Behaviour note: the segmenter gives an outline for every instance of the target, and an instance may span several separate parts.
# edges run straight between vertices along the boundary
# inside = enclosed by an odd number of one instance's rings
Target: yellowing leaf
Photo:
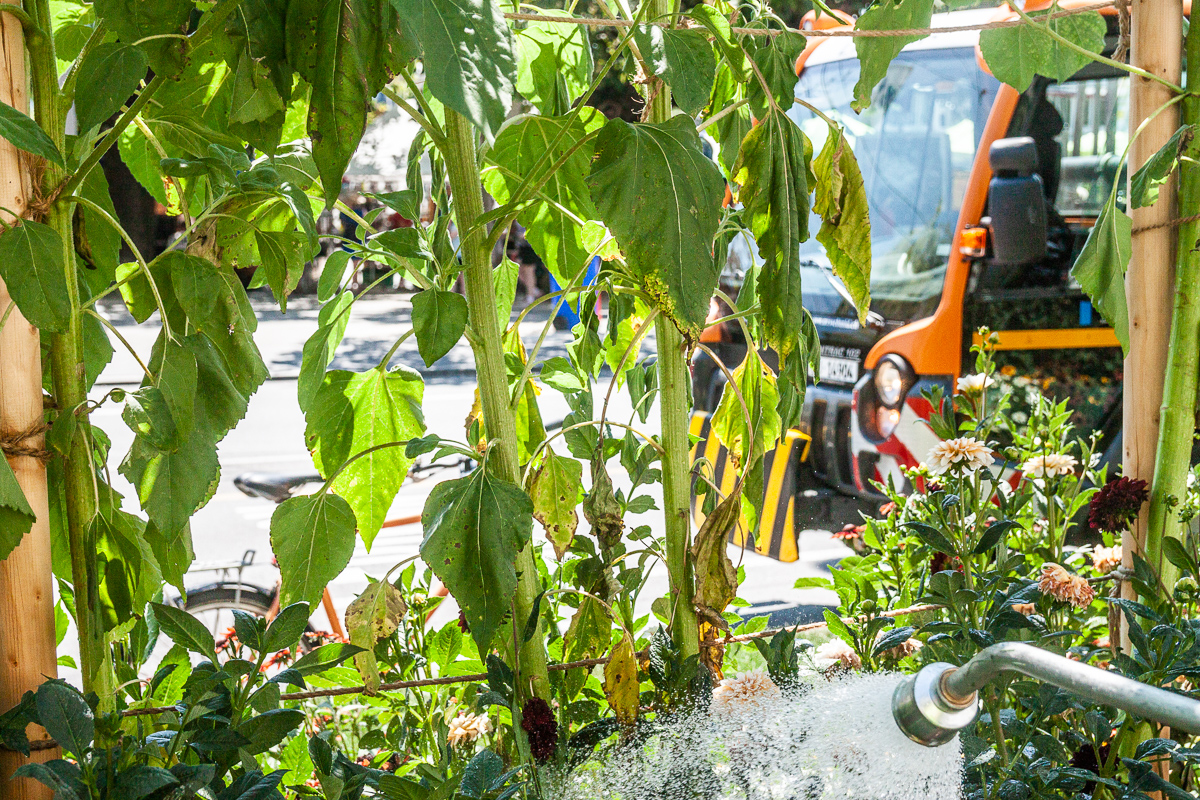
[[[816,238],[825,247],[836,275],[840,278],[854,300],[861,323],[865,321],[870,304],[871,246],[870,224],[867,199],[861,172],[854,154],[841,129],[830,125],[830,130],[821,152],[812,165],[817,181],[813,210],[822,217],[823,222]]]
[[[733,385],[727,383],[716,411],[712,417],[712,428],[721,444],[727,448],[735,464],[739,466],[750,463],[761,457],[772,447],[781,435],[781,424],[778,408],[779,396],[775,376],[752,348],[733,373],[733,379],[748,409],[743,408]]]
[[[345,620],[351,643],[364,651],[355,655],[355,662],[368,688],[368,693],[374,693],[380,684],[380,676],[374,653],[375,645],[396,631],[407,609],[402,595],[396,587],[386,581],[371,582],[363,591],[346,609]]]
[[[544,526],[547,537],[554,547],[557,559],[561,560],[571,543],[578,524],[578,515],[576,508],[583,498],[582,475],[582,464],[574,459],[559,456],[547,447],[542,463],[533,475],[530,487],[530,493],[534,506],[534,517]]]
[[[604,692],[615,715],[622,724],[631,725],[637,720],[639,694],[638,667],[632,640],[628,635],[623,635],[614,649],[604,670]]]
[[[737,594],[737,571],[727,553],[726,542],[728,532],[738,522],[741,505],[741,492],[733,492],[722,501],[713,512],[707,516],[696,536],[692,549],[696,580],[695,603],[709,622],[724,629],[728,628],[721,614]]]

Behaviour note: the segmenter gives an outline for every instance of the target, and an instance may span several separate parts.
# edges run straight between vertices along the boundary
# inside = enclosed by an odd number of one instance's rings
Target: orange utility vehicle
[[[782,441],[765,470],[766,509],[754,547],[783,561],[797,558],[797,534],[805,528],[836,529],[859,520],[857,510],[876,512],[883,499],[871,482],[893,480],[899,488],[907,485],[900,468],[918,465],[937,439],[924,421],[932,411],[921,392],[936,383],[949,394],[959,374],[972,370],[972,333],[984,325],[998,333],[998,380],[1070,400],[1078,430],[1102,432],[1102,449],[1120,454],[1122,354],[1113,332],[1070,276],[1070,270],[1115,180],[1123,203],[1125,175],[1121,161],[1129,136],[1128,74],[1095,62],[1061,84],[1039,76],[1023,94],[995,80],[978,53],[978,31],[936,33],[903,49],[874,91],[871,107],[856,115],[850,105],[859,69],[852,38],[828,38],[812,43],[798,61],[796,94],[842,124],[862,169],[870,211],[872,252],[871,310],[863,326],[816,239],[801,244],[804,303],[816,323],[821,342],[820,379],[807,390],[801,426]],[[716,467],[718,486],[734,483],[705,421],[719,400],[725,377],[703,353],[693,363],[697,457],[707,454]],[[705,334],[726,365],[739,364],[746,349],[735,323]],[[751,242],[738,238],[729,253],[725,277],[735,292],[741,275],[758,257]],[[935,15],[934,28],[970,25],[1006,18],[1012,11],[985,9]],[[797,102],[789,113],[819,151],[826,135],[826,124]],[[1109,19],[1109,51],[1116,45],[1117,18]],[[1020,419],[1027,392],[1017,391],[1016,420]]]

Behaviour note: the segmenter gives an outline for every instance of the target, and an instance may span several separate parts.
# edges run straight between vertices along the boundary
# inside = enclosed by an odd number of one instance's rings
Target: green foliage
[[[799,244],[807,239],[811,187],[815,181],[810,169],[812,144],[795,123],[776,105],[746,136],[732,170],[735,181],[741,185],[738,197],[743,206],[743,218],[752,232],[765,262],[758,276],[758,296],[763,307],[763,322],[766,341],[785,359],[796,348],[803,318]]]
[[[466,300],[460,294],[431,287],[415,295],[412,299],[412,315],[419,351],[427,367],[432,366],[458,342],[466,328],[468,312]]]
[[[54,143],[41,127],[27,115],[6,104],[0,104],[0,135],[18,148],[59,165],[63,165],[63,157]]]
[[[278,506],[271,518],[271,546],[278,562],[282,581],[280,589],[281,601],[288,604],[301,601],[315,603],[330,580],[337,576],[348,564],[354,548],[356,525],[354,513],[347,501],[333,494],[322,492],[315,495],[289,498]]]
[[[528,542],[532,533],[533,505],[528,496],[519,488],[489,475],[485,465],[470,476],[440,483],[428,497],[422,516],[425,537],[421,545],[421,555],[458,601],[466,618],[472,636],[481,652],[487,651],[504,617],[511,610],[511,599],[517,587],[515,564],[517,554]]]
[[[646,64],[652,72],[670,86],[675,101],[688,115],[695,115],[708,101],[715,75],[716,63],[712,47],[705,34],[697,30],[671,30],[655,25],[642,25],[635,28],[634,39]]]
[[[148,60],[145,51],[140,48],[114,43],[101,43],[91,50],[80,65],[77,80],[77,96],[76,111],[80,129],[87,130],[104,122],[121,108],[129,97],[134,94],[140,82],[146,75]]]
[[[427,71],[427,86],[433,96],[468,119],[490,140],[496,136],[509,111],[517,68],[512,34],[502,16],[500,5],[492,0],[392,0],[402,17],[415,32],[420,42]]]
[[[1098,54],[1105,47],[1106,23],[1098,11],[1053,19],[1034,25],[1025,25],[981,31],[979,44],[981,52],[989,68],[998,79],[1022,91],[1028,88],[1036,75],[1043,75],[1057,81],[1065,81],[1092,60],[1088,56],[1072,50],[1050,35],[1050,31],[1088,52]],[[1034,12],[1029,15],[1035,20],[1047,12]]]
[[[1132,252],[1132,222],[1128,215],[1115,207],[1115,193],[1103,207],[1071,271],[1072,275],[1113,329],[1124,351],[1129,349],[1128,316],[1125,294],[1125,274]]]
[[[551,22],[534,22],[516,33],[514,38],[518,60],[516,90],[546,116],[567,114],[574,102],[587,90],[593,76],[594,67],[590,42],[583,26]]]
[[[52,227],[32,221],[23,221],[0,234],[0,276],[21,313],[32,324],[45,332],[60,333],[67,329],[72,309],[67,289],[62,237]]]
[[[708,302],[719,276],[711,245],[719,223],[719,211],[724,189],[720,173],[712,162],[704,157],[694,125],[685,117],[677,117],[666,123],[630,125],[618,119],[610,120],[598,135],[595,160],[587,182],[600,217],[615,235],[637,279],[659,309],[687,334],[696,336],[708,312]]]
[[[17,547],[24,535],[30,531],[35,520],[35,513],[29,505],[8,461],[5,457],[0,464],[0,560],[4,559]]]
[[[886,75],[890,64],[905,45],[921,40],[924,36],[888,36],[884,37],[855,37],[855,46],[860,64],[860,74],[854,89],[853,109],[859,113],[870,105],[874,88]],[[880,0],[871,5],[855,22],[856,30],[884,31],[928,28],[932,22],[933,0]]]
[[[1147,160],[1130,178],[1130,208],[1139,208],[1153,205],[1157,200],[1160,186],[1166,182],[1178,167],[1181,159],[1194,150],[1193,141],[1200,126],[1194,124],[1181,126],[1159,150]]]
[[[812,165],[816,180],[816,189],[813,210],[822,217],[822,224],[816,238],[826,249],[835,273],[849,292],[858,310],[860,324],[864,323],[870,304],[870,277],[872,260],[869,213],[863,178],[856,159],[841,127],[831,127],[821,152]]]

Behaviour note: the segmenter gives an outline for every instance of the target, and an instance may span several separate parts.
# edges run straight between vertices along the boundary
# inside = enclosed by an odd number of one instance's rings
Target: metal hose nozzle
[[[1025,643],[1009,642],[987,647],[960,668],[941,662],[929,665],[902,681],[893,695],[893,715],[901,730],[914,741],[927,746],[937,746],[950,741],[957,733],[975,720],[979,710],[978,690],[1007,670],[1055,685],[1099,703],[1120,708],[1136,716],[1153,720],[1190,733],[1200,733],[1200,701],[1127,678],[1117,674],[1065,658]]]

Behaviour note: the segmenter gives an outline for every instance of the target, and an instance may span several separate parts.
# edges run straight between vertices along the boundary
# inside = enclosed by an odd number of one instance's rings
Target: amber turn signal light
[[[988,229],[983,226],[968,226],[963,229],[960,238],[959,250],[962,255],[972,258],[981,258],[985,256],[987,251]]]

